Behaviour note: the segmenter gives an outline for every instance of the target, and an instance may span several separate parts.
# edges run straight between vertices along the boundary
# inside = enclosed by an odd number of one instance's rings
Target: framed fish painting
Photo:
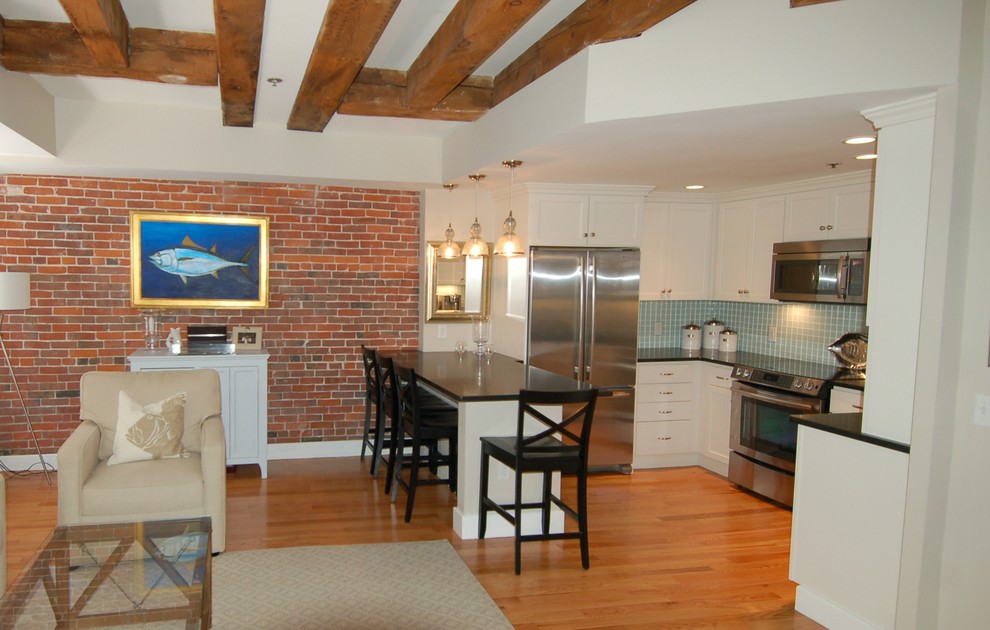
[[[202,215],[172,213],[132,212],[131,217],[131,301],[133,306],[145,308],[266,308],[268,304],[268,217],[250,216]]]

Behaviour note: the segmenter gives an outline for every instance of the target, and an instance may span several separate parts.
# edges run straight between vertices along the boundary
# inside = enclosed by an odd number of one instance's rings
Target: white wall
[[[986,243],[990,228],[990,144],[990,12],[982,0],[970,0],[963,23],[965,36],[959,95],[959,120],[955,130],[956,146],[952,183],[952,224],[946,283],[947,310],[955,315],[947,320],[945,334],[955,336],[955,341],[944,355],[945,366],[953,368],[940,378],[939,387],[954,399],[954,406],[941,409],[933,422],[940,427],[952,424],[953,437],[950,458],[936,462],[937,467],[947,469],[950,476],[947,488],[939,488],[946,496],[944,536],[941,540],[931,539],[941,533],[937,527],[925,542],[941,551],[940,565],[930,567],[939,573],[936,627],[945,628],[984,627],[990,617],[990,601],[985,590],[990,581],[990,496],[986,485],[990,477],[990,427],[974,424],[976,395],[990,395],[990,273],[990,248]]]
[[[3,96],[0,100],[0,146],[7,147],[12,154],[48,158],[54,154],[56,146],[55,137],[55,113],[54,99],[29,75],[10,72],[0,67],[0,92]]]
[[[219,110],[59,99],[54,102],[57,125],[57,159],[27,161],[22,158],[0,156],[0,171],[48,174],[81,174],[130,177],[154,176],[181,179],[222,179],[268,181],[322,181],[363,186],[386,185],[390,188],[422,187],[422,182],[439,182],[441,142],[434,138],[416,136],[323,132],[287,132],[283,126],[259,124],[251,128],[223,127],[218,119]]]
[[[688,6],[638,38],[593,47],[590,53],[586,121],[595,122],[847,94],[932,87],[944,84],[955,75],[961,0],[848,0],[794,9],[784,0],[706,0]]]

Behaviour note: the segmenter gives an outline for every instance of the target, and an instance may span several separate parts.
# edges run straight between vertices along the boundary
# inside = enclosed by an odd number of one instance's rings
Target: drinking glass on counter
[[[476,354],[481,355],[485,354],[485,348],[490,336],[490,320],[485,317],[474,317],[472,320],[472,339],[476,345]]]

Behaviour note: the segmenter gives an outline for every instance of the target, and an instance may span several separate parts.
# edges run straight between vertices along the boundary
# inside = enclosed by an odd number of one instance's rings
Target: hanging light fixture
[[[513,176],[515,168],[523,163],[519,160],[506,160],[501,163],[510,170],[509,209],[509,214],[503,224],[504,234],[496,241],[495,248],[495,254],[510,257],[520,256],[524,253],[521,241],[515,233],[516,222],[512,213],[512,207],[513,187],[514,181]]]
[[[450,201],[448,197],[448,202],[447,206],[448,212],[448,227],[445,232],[446,241],[440,246],[440,256],[444,259],[455,259],[461,256],[461,247],[453,240],[454,236],[454,231],[452,227],[451,219]],[[443,185],[448,192],[452,192],[458,185],[452,183]]]
[[[479,182],[486,176],[482,174],[472,174],[468,177],[474,181],[476,190],[475,199],[475,205],[476,215],[474,223],[470,226],[470,237],[465,243],[462,249],[462,254],[469,257],[475,258],[488,255],[489,251],[488,244],[481,238],[481,227],[477,217]]]

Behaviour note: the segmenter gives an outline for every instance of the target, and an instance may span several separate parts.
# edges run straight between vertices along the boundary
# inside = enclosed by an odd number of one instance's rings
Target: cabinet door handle
[[[729,377],[719,376],[717,374],[716,378],[717,380],[726,381],[730,381],[731,379]]]
[[[744,291],[743,289],[739,289],[738,288],[737,293],[740,294],[740,295],[744,293]]]
[[[833,226],[831,225],[827,225],[827,230],[832,230],[833,228]]]
[[[584,238],[587,238],[588,237],[588,233],[583,233]]]
[[[595,237],[597,233],[593,232],[591,233],[591,237]],[[831,229],[831,228],[832,227],[828,228]]]
[[[826,226],[824,225],[820,225],[819,227],[820,231],[824,231],[826,230]]]
[[[659,414],[663,415],[664,414],[671,414],[672,412],[672,410],[659,410],[658,413]]]
[[[665,372],[660,374],[662,375],[660,376],[672,376],[675,374],[672,372]]]
[[[852,405],[852,406],[854,409],[863,410],[863,406],[861,405]]]
[[[659,391],[661,392],[657,392],[661,395],[671,395],[674,393],[671,391]]]
[[[659,437],[656,439],[663,441],[668,441],[672,439],[672,438],[668,436],[666,437]]]

